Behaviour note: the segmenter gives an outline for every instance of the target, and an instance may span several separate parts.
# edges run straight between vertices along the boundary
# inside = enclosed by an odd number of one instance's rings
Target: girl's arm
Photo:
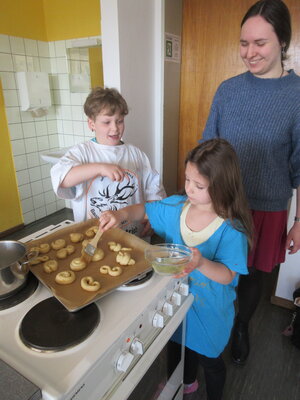
[[[124,221],[142,221],[145,217],[145,209],[144,204],[136,204],[134,205],[128,206],[116,211],[106,211],[102,213],[99,218],[99,224],[100,228],[104,231],[108,230],[108,229],[117,227]]]
[[[89,163],[76,166],[70,169],[70,170],[65,177],[60,186],[63,188],[67,188],[75,186],[80,183],[87,181],[94,178],[98,176],[105,176],[109,178],[113,181],[121,181],[124,177],[124,170],[119,166],[115,164],[103,163]]]
[[[199,250],[195,248],[192,248],[193,256],[192,261],[188,264],[183,273],[176,277],[180,277],[190,273],[195,269],[197,269],[204,275],[208,278],[214,281],[225,285],[231,283],[235,276],[236,272],[229,269],[224,264],[212,261],[207,259],[208,258],[203,257]]]

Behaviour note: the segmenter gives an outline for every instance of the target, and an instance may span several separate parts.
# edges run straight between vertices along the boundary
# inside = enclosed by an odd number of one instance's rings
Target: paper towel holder
[[[46,115],[51,104],[51,96],[48,73],[42,72],[27,72],[24,71],[16,73],[17,81],[19,92],[19,96],[21,111],[30,111],[34,117],[40,117]]]

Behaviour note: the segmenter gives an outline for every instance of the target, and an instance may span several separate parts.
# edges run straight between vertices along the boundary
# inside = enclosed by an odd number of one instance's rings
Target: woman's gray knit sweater
[[[288,200],[292,195],[292,188],[297,188],[300,184],[300,77],[291,70],[287,76],[276,79],[269,79],[257,78],[249,72],[239,75],[223,82],[218,89],[215,95],[210,113],[202,138],[206,140],[216,137],[224,138],[232,144],[239,157],[245,188],[251,210],[278,211],[287,209]]]

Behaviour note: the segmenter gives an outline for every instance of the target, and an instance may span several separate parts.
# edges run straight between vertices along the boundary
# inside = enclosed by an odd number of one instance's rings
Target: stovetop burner
[[[69,312],[56,298],[50,297],[37,304],[26,314],[21,323],[19,331],[20,337],[24,344],[33,350],[41,352],[58,352],[74,346],[86,339],[95,329],[99,323],[100,319],[100,311],[96,305],[92,304],[74,313]]]
[[[10,296],[3,298],[0,299],[0,311],[3,310],[13,307],[22,302],[32,295],[35,291],[38,285],[38,280],[30,271],[24,285],[19,291],[15,293]]]

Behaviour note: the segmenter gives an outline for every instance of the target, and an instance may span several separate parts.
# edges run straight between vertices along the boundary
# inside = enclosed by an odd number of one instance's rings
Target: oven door
[[[184,356],[185,330],[185,316],[193,301],[193,296],[190,294],[180,309],[175,315],[162,330],[149,347],[144,355],[110,396],[104,398],[106,400],[181,400],[183,395],[183,378]]]

